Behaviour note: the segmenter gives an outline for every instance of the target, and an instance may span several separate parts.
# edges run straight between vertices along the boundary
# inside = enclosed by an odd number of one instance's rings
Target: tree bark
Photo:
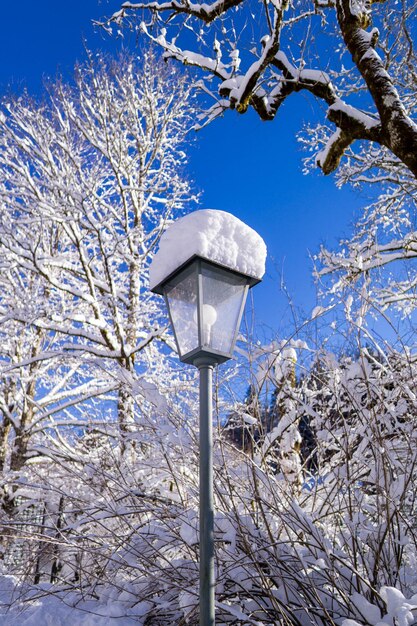
[[[387,72],[381,59],[375,50],[378,37],[378,30],[366,31],[371,22],[370,14],[365,6],[354,14],[351,9],[350,0],[338,0],[336,5],[338,22],[346,45],[352,56],[353,60],[367,85],[370,94],[378,111],[381,123],[380,142],[384,145],[408,167],[417,179],[417,125],[407,114],[391,76]]]

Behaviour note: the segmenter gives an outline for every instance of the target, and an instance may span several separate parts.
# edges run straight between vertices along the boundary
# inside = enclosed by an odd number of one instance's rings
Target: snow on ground
[[[31,600],[23,602],[19,601],[23,590],[12,576],[1,576],[0,581],[0,626],[141,626],[142,622],[141,615],[145,615],[148,607],[142,607],[140,602],[132,609],[127,608],[132,605],[132,597],[128,606],[121,596],[114,598],[111,593],[107,596],[103,595],[97,600],[86,600],[80,601],[80,595],[73,592],[62,592],[58,595],[48,595],[48,585],[41,585],[26,590],[26,598],[27,593],[31,594]]]
[[[189,259],[196,255],[225,266],[231,269],[258,279],[262,278],[265,272],[266,246],[260,235],[242,221],[229,213],[218,210],[206,209],[191,213],[173,223],[162,236],[159,250],[153,260],[150,270],[150,289],[154,288]]]

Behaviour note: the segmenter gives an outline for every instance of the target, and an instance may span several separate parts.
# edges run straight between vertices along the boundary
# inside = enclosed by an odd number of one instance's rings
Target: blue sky
[[[337,190],[331,177],[324,177],[320,172],[307,176],[302,174],[302,155],[294,135],[316,106],[310,96],[296,94],[289,99],[273,122],[262,122],[252,113],[241,116],[233,112],[197,133],[191,153],[190,173],[199,189],[203,191],[203,208],[216,208],[229,211],[246,222],[261,234],[267,243],[269,254],[266,278],[253,292],[257,324],[264,324],[278,334],[284,334],[291,321],[287,300],[279,288],[282,276],[295,305],[307,313],[316,305],[309,255],[317,251],[321,242],[334,247],[338,239],[348,233],[355,213],[366,201],[349,189]],[[21,0],[17,3],[3,3],[0,15],[2,24],[0,42],[0,93],[20,92],[25,86],[32,95],[40,94],[44,77],[53,77],[59,72],[70,78],[75,62],[84,60],[84,40],[90,49],[117,50],[123,43],[94,30],[91,20],[110,14],[120,6],[118,0],[74,0],[68,2]],[[123,44],[133,50],[135,40],[127,35]]]

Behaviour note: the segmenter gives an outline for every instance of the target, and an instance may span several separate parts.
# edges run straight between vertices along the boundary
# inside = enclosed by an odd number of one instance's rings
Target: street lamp
[[[260,280],[206,260],[196,255],[151,290],[155,293],[164,295],[169,313],[181,362],[192,364],[205,359],[212,363],[222,363],[232,357],[248,290]]]
[[[214,626],[214,528],[212,438],[212,373],[214,365],[224,362],[232,357],[248,290],[260,280],[235,271],[197,256],[193,258],[180,267],[159,284],[153,287],[152,292],[164,295],[171,320],[180,360],[198,367],[200,375],[200,626]]]
[[[231,358],[235,345],[248,290],[260,281],[259,265],[264,267],[266,248],[261,238],[251,229],[231,215],[220,211],[204,210],[190,215],[175,223],[171,229],[177,236],[177,245],[169,228],[166,234],[166,247],[163,251],[163,239],[159,251],[154,260],[160,255],[159,264],[154,262],[155,273],[162,280],[151,281],[151,291],[164,296],[168,309],[180,360],[198,367],[200,375],[200,472],[199,477],[200,499],[200,626],[215,626],[214,539],[212,400],[212,375],[214,366]],[[223,237],[220,254],[216,229],[212,238],[216,242],[214,247],[207,247],[205,238],[201,246],[210,257],[210,250],[214,251],[215,261],[200,254],[193,254],[183,262],[177,262],[194,247],[199,252],[199,245],[195,245],[196,239],[201,236],[202,226],[208,226],[208,236],[219,219],[224,229],[234,233],[229,239]],[[233,268],[230,259],[230,249],[235,249],[238,241],[246,241],[246,247],[251,244],[254,249],[242,250],[244,257],[258,257],[258,264],[252,265],[256,271],[249,273],[241,270],[242,263],[235,262]],[[187,238],[179,227],[175,228],[179,222],[186,222],[195,222],[196,232],[186,229]],[[172,257],[174,257],[174,271],[166,270],[172,266]],[[240,238],[236,243],[236,231]]]

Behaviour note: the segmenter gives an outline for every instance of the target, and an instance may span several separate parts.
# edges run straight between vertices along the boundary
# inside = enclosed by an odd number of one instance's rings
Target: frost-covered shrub
[[[261,438],[249,449],[241,450],[229,440],[227,430],[217,429],[215,448],[216,619],[218,624],[250,624],[339,625],[411,624],[417,584],[415,529],[415,470],[416,441],[414,383],[415,367],[409,355],[394,354],[378,359],[365,350],[356,358],[337,360],[329,355],[321,356],[319,364],[292,388],[292,409],[298,419],[308,414],[316,448],[316,469],[304,472],[304,484],[289,486],[286,476],[270,463]],[[198,496],[197,399],[186,393],[178,405],[167,393],[165,405],[147,403],[129,437],[145,443],[136,456],[120,456],[112,443],[115,432],[81,438],[72,451],[71,458],[42,468],[42,464],[28,465],[24,490],[55,503],[55,521],[60,498],[64,496],[60,527],[46,532],[41,541],[50,544],[55,563],[55,584],[47,593],[71,589],[75,599],[80,593],[98,608],[112,598],[130,619],[135,615],[140,624],[198,624]],[[51,559],[42,561],[39,581],[44,584],[51,578]]]

